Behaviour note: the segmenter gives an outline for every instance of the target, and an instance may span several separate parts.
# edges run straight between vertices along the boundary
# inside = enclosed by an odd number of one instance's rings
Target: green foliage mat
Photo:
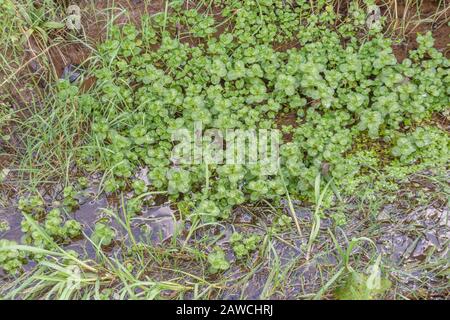
[[[208,10],[185,9],[181,2],[172,2],[166,13],[142,17],[142,29],[130,24],[111,27],[107,40],[98,47],[97,80],[95,90],[80,95],[78,88],[65,81],[59,83],[59,101],[73,104],[92,119],[90,140],[81,153],[80,165],[89,170],[100,169],[106,173],[105,190],[111,192],[133,188],[137,195],[149,191],[168,191],[171,200],[178,201],[180,208],[205,222],[226,219],[235,205],[266,199],[277,201],[289,193],[292,198],[315,201],[314,191],[318,175],[322,184],[332,181],[333,190],[344,195],[353,193],[362,182],[375,182],[381,189],[410,173],[430,167],[443,167],[448,161],[449,134],[428,121],[435,113],[446,111],[449,105],[450,81],[449,60],[434,48],[431,33],[417,35],[418,48],[409,52],[409,57],[399,63],[391,50],[392,40],[383,36],[383,19],[371,25],[367,24],[367,6],[352,2],[344,19],[323,1],[317,1],[312,15],[308,1],[216,1],[221,12],[221,26],[228,26],[219,36],[216,27],[219,19]],[[280,128],[279,119],[294,114],[295,123],[280,126],[284,133],[293,138],[282,143],[280,167],[277,173],[268,177],[261,175],[263,164],[243,165],[173,165],[170,158],[173,146],[171,135],[178,128],[193,130],[195,121],[201,121],[205,129],[261,129]],[[148,167],[148,185],[136,180],[135,174],[143,167]],[[130,207],[130,212],[138,212],[142,201],[138,197]],[[292,43],[294,48],[284,51],[276,50],[280,43]],[[333,202],[333,193],[329,193],[323,203]]]

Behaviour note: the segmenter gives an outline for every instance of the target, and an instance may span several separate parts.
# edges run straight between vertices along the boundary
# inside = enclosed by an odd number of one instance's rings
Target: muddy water
[[[220,226],[205,228],[193,235],[190,241],[195,242],[206,236],[217,237],[217,242],[225,251],[231,267],[223,276],[229,279],[227,288],[218,293],[218,298],[231,299],[249,299],[274,298],[283,299],[303,297],[312,297],[340,269],[342,260],[328,232],[332,232],[342,248],[346,249],[350,238],[367,236],[376,242],[377,249],[367,246],[363,251],[358,248],[351,254],[354,256],[368,254],[363,259],[369,259],[378,253],[383,255],[384,265],[390,268],[398,281],[406,288],[413,289],[420,285],[422,278],[431,279],[442,286],[442,281],[433,273],[420,269],[419,263],[426,261],[430,262],[445,258],[449,253],[450,229],[449,212],[447,208],[419,208],[412,212],[405,212],[394,206],[385,206],[376,219],[378,228],[373,229],[374,222],[360,216],[357,211],[348,213],[349,221],[347,225],[340,227],[335,226],[333,220],[325,215],[321,222],[321,229],[312,249],[310,261],[305,259],[307,244],[313,218],[313,210],[295,204],[295,213],[302,231],[301,237],[295,227],[272,238],[268,253],[261,254],[255,251],[247,262],[237,261],[230,246],[229,239],[234,231],[265,236],[273,223],[274,217],[271,213],[257,212],[247,208],[240,208],[235,211],[229,222],[222,222]],[[105,221],[116,230],[117,236],[114,245],[105,249],[106,254],[120,254],[121,250],[131,246],[130,234],[123,225],[124,220],[123,213],[118,206],[104,198],[93,200],[89,196],[80,200],[80,208],[67,216],[82,223],[84,234],[88,237],[92,234],[96,221]],[[129,227],[136,242],[159,245],[171,238],[180,226],[177,221],[173,211],[168,205],[145,208],[141,214],[130,219]],[[13,208],[2,208],[0,212],[0,221],[7,221],[10,230],[0,231],[0,238],[19,241],[22,236],[20,225],[23,216]],[[96,259],[96,251],[88,240],[83,237],[64,247],[74,250],[86,258]],[[275,277],[283,273],[281,280]]]
[[[381,236],[378,240],[378,244],[380,251],[389,256],[390,260],[398,264],[405,262],[417,260],[422,261],[426,259],[428,254],[433,252],[436,257],[443,257],[447,256],[449,251],[450,229],[449,211],[445,208],[439,210],[435,208],[420,208],[407,215],[390,207],[388,216],[385,211],[380,219],[382,223],[380,232]]]
[[[116,207],[111,208],[111,206],[105,197],[97,200],[81,199],[82,203],[77,211],[68,214],[67,218],[74,219],[81,223],[83,227],[83,233],[89,237],[92,235],[96,222],[101,221],[107,222],[112,228],[116,230],[117,238],[116,243],[130,244],[129,234],[125,225],[125,220],[122,211]],[[172,210],[169,206],[150,207],[143,211],[141,215],[130,218],[130,229],[133,236],[136,241],[154,244],[159,244],[167,240],[174,234],[177,223]],[[21,228],[22,214],[16,209],[11,207],[9,208],[0,209],[0,221],[9,228],[0,231],[0,239],[4,239],[13,240],[19,243],[23,235]],[[95,258],[95,250],[91,243],[83,237],[83,239],[75,240],[64,248],[73,250],[86,257],[91,258]],[[111,212],[118,212],[112,216]]]
[[[157,245],[169,239],[174,234],[177,223],[172,211],[169,206],[164,206],[148,208],[142,212],[139,216],[132,217],[129,222],[129,227],[132,235],[128,232],[122,210],[118,208],[113,209],[117,214],[111,215],[108,209],[108,204],[106,199],[102,199],[95,201],[90,201],[80,206],[79,210],[74,213],[74,218],[84,226],[84,233],[89,237],[91,236],[94,228],[97,221],[106,221],[116,232],[116,239],[115,244],[123,244],[128,247],[132,243],[130,237],[132,236],[136,242],[140,242]],[[87,240],[81,240],[72,243],[69,247],[79,252],[81,250],[90,258],[95,257],[95,251],[91,243]],[[116,251],[120,248],[108,248]]]
[[[385,269],[394,281],[397,290],[407,295],[419,288],[430,285],[438,287],[445,285],[446,280],[439,276],[439,270],[427,270],[421,267],[425,264],[448,260],[449,254],[450,228],[449,211],[447,207],[440,208],[430,207],[418,208],[411,213],[388,204],[381,212],[376,223],[357,212],[348,212],[350,220],[346,226],[336,227],[331,219],[324,218],[321,224],[321,230],[315,242],[309,262],[305,260],[305,247],[311,224],[313,214],[311,209],[295,206],[296,215],[303,232],[303,238],[294,232],[284,233],[282,239],[273,239],[273,253],[261,264],[255,263],[258,267],[253,270],[240,266],[233,265],[228,275],[236,280],[249,272],[255,272],[243,285],[233,286],[221,293],[220,298],[233,299],[245,298],[259,299],[268,297],[282,299],[297,297],[310,297],[317,293],[342,266],[342,259],[328,233],[328,228],[335,236],[340,246],[345,250],[348,246],[350,238],[368,237],[376,243],[376,249],[364,242],[352,252],[352,259],[368,261],[378,254],[382,254]],[[275,269],[285,277],[278,283],[271,272]],[[259,229],[251,231],[264,235]],[[440,264],[438,268],[442,271],[445,266]],[[433,291],[432,286],[426,290]],[[237,229],[246,229],[238,226]]]
[[[21,226],[22,216],[18,211],[11,207],[9,208],[0,208],[0,222],[4,223],[8,226],[6,230],[0,230],[0,239],[6,239],[11,240],[20,241],[23,234],[21,230]]]

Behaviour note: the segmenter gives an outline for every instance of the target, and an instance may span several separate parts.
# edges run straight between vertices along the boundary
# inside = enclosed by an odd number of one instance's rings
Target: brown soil
[[[388,24],[390,24],[390,29],[395,31],[392,33],[397,36],[401,42],[393,46],[394,53],[399,61],[401,61],[408,56],[408,51],[417,48],[416,37],[418,33],[424,33],[431,31],[435,40],[435,48],[448,57],[450,56],[450,50],[449,46],[450,42],[450,27],[448,24],[450,20],[450,0],[439,1],[433,0],[425,0],[412,5],[410,0],[407,8],[405,0],[392,1],[391,7],[381,6],[381,10],[384,15],[388,16]],[[401,34],[401,26],[404,26],[404,35]]]
[[[155,0],[148,4],[140,0],[118,0],[114,1],[108,0],[95,1],[95,7],[92,7],[92,1],[86,0],[82,0],[79,4],[82,14],[82,25],[84,34],[86,35],[87,41],[92,48],[95,48],[95,45],[105,39],[106,33],[106,24],[113,2],[116,9],[112,13],[120,16],[114,21],[118,24],[123,24],[131,21],[139,26],[140,22],[140,17],[145,13],[151,14],[163,11],[165,1],[161,0]],[[76,43],[68,43],[57,47],[51,51],[51,56],[57,75],[61,76],[65,66],[69,64],[74,64],[78,65],[83,63],[90,56],[91,52],[90,48],[82,44]],[[119,15],[121,9],[123,14]]]
[[[297,118],[297,114],[295,111],[291,111],[288,113],[279,115],[276,120],[277,127],[280,131],[282,128],[282,126],[288,126],[290,125],[295,128],[298,127]],[[283,142],[288,143],[286,142],[291,142],[293,138],[293,134],[291,133],[283,133]]]
[[[113,1],[109,0],[100,0],[95,2],[95,8],[92,8],[92,1],[88,0],[82,0],[80,3],[80,7],[83,15],[82,19],[86,34],[88,38],[96,42],[104,38],[106,31],[106,21],[108,17],[108,11],[112,6],[113,2],[116,9],[113,13],[117,15],[120,13],[120,9],[125,11],[116,20],[116,24],[123,24],[131,21],[132,22],[138,25],[140,24],[140,18],[144,13],[151,14],[164,11],[165,5],[165,0],[153,0],[148,3],[145,3],[149,1],[135,0],[117,0]]]

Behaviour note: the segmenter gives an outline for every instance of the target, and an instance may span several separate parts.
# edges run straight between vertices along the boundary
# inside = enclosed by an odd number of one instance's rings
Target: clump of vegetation
[[[18,209],[22,212],[28,214],[32,214],[36,216],[42,215],[45,211],[44,202],[42,198],[38,195],[34,195],[34,196],[20,198],[18,202]]]
[[[143,200],[139,198],[132,198],[127,201],[127,207],[126,205],[127,210],[126,211],[128,215],[133,216],[137,214],[141,213],[143,205]]]
[[[10,248],[6,247],[12,247],[18,244],[14,241],[12,241],[5,239],[0,239],[0,255],[0,268],[4,270],[7,274],[15,274],[20,271],[23,265],[27,263],[26,253],[18,249]]]
[[[84,177],[80,177],[77,179],[78,185],[79,185],[81,189],[85,189],[88,188],[89,184],[89,182],[88,178],[83,176]]]
[[[289,192],[291,197],[313,201],[317,175],[326,175],[325,184],[330,178],[342,194],[351,194],[361,177],[366,175],[364,158],[354,157],[353,151],[359,138],[364,138],[375,143],[382,142],[392,146],[392,166],[407,168],[412,161],[424,167],[431,166],[437,158],[442,164],[448,157],[448,137],[437,129],[414,127],[449,105],[449,60],[434,48],[431,32],[418,37],[419,49],[411,51],[408,58],[398,63],[392,51],[392,40],[385,38],[379,26],[368,27],[364,21],[366,7],[353,3],[350,7],[349,18],[335,30],[331,26],[339,18],[331,8],[320,1],[316,8],[317,14],[308,16],[309,4],[300,2],[295,6],[283,6],[281,1],[243,1],[226,3],[222,12],[235,26],[216,38],[208,27],[203,28],[205,35],[193,30],[191,36],[203,38],[199,46],[189,46],[161,26],[157,17],[144,17],[147,27],[151,26],[151,33],[137,29],[134,25],[112,26],[109,39],[99,46],[97,77],[98,96],[89,93],[73,96],[82,106],[86,104],[93,116],[92,143],[83,156],[89,168],[93,161],[109,175],[104,184],[106,192],[114,192],[131,187],[137,195],[150,191],[167,191],[171,200],[188,203],[192,210],[191,218],[196,216],[204,222],[226,220],[235,206],[264,199],[277,202]],[[296,125],[289,128],[293,138],[281,146],[280,171],[269,176],[262,175],[263,164],[212,164],[208,166],[208,193],[200,191],[205,182],[205,164],[184,165],[171,158],[173,132],[181,127],[193,130],[195,121],[201,121],[205,129],[268,129],[277,127],[276,120],[280,115],[292,113],[297,117]],[[211,16],[183,10],[174,4],[165,24],[210,25]],[[302,46],[282,52],[273,49],[274,42],[295,39]],[[148,167],[149,185],[133,177],[141,166]],[[426,161],[430,156],[419,151],[434,142],[433,161]],[[140,209],[139,201],[132,201],[129,211],[134,214]],[[392,170],[378,162],[377,171]],[[149,42],[159,45],[156,49],[146,47]],[[365,1],[368,7],[373,1]],[[110,121],[118,117],[121,121]]]
[[[371,277],[362,273],[352,272],[346,278],[343,285],[336,290],[335,295],[337,299],[344,300],[372,300],[382,298],[385,293],[391,287],[391,283],[387,278],[374,279]]]
[[[209,266],[210,264],[209,271],[212,273],[216,273],[228,270],[230,268],[230,264],[227,260],[225,254],[225,252],[219,247],[215,247],[213,251],[209,253],[207,258],[208,260]]]
[[[430,165],[434,163],[437,166],[443,166],[448,161],[449,155],[449,138],[447,133],[435,127],[417,127],[414,131],[404,134],[400,134],[396,141],[392,150],[392,154],[396,157],[403,163],[407,164],[416,162],[418,158]]]
[[[78,207],[78,201],[76,200],[77,192],[74,188],[73,186],[68,186],[64,188],[63,192],[64,198],[63,202],[64,206],[68,208],[69,211],[73,211],[74,209]]]
[[[257,235],[244,235],[240,233],[234,232],[230,239],[231,245],[236,257],[239,259],[250,256],[248,255],[256,250],[261,240],[261,236]]]
[[[99,222],[95,224],[95,226],[94,231],[91,237],[91,239],[96,245],[103,246],[107,246],[111,244],[116,236],[116,232],[110,227],[106,224]]]
[[[283,231],[289,229],[289,226],[291,226],[293,221],[292,217],[289,216],[284,214],[281,214],[275,218],[274,223],[272,227],[274,231],[279,231],[277,232]]]
[[[24,234],[21,241],[25,244],[30,245],[38,248],[50,250],[54,249],[58,243],[67,243],[72,239],[74,239],[80,236],[82,232],[82,227],[80,223],[73,219],[69,219],[65,220],[62,216],[60,209],[56,208],[47,212],[44,218],[37,218],[28,215],[21,221],[21,229]],[[41,259],[45,256],[39,252],[31,255],[36,259]]]
[[[4,220],[3,218],[1,221],[0,219],[0,232],[4,232],[10,230],[10,226],[8,222],[9,221]]]
[[[61,213],[59,209],[52,209],[47,215],[44,224],[44,229],[49,235],[58,239],[64,239],[62,240],[72,239],[77,237],[81,234],[82,228],[79,222],[75,220],[67,220],[64,224],[62,216],[61,218]]]

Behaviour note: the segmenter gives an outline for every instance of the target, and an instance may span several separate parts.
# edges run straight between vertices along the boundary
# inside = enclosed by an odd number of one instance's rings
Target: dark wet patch
[[[69,64],[64,67],[61,77],[62,79],[66,79],[70,81],[72,83],[76,81],[81,75],[82,74],[82,70],[79,67],[79,66],[71,64]]]
[[[381,213],[383,216],[383,222],[378,233],[380,234],[378,241],[379,248],[385,254],[389,256],[394,263],[410,262],[416,260],[424,261],[432,249],[435,257],[444,256],[448,253],[448,247],[442,246],[450,240],[450,223],[447,209],[438,209],[431,207],[429,208],[419,208],[411,213],[407,214],[399,210],[392,212],[386,214],[386,210]]]
[[[435,289],[444,286],[446,281],[440,274],[448,267],[448,261],[450,234],[449,212],[447,207],[438,208],[432,207],[420,207],[411,212],[399,209],[395,206],[390,206],[382,212],[381,224],[374,237],[376,239],[378,248],[385,258],[385,263],[390,266],[392,274],[396,281],[399,291],[407,295],[414,294],[413,298],[429,298]],[[427,295],[422,297],[418,291],[419,287]]]
[[[21,228],[22,214],[13,208],[11,207],[9,208],[0,209],[0,222],[4,221],[6,226],[7,224],[7,229],[3,231],[0,231],[0,239],[6,239],[10,240],[19,241],[23,235]]]
[[[325,217],[321,220],[321,229],[312,249],[310,261],[305,259],[307,242],[313,221],[313,208],[304,206],[298,201],[293,202],[295,213],[301,227],[302,236],[299,235],[293,223],[286,231],[279,232],[271,238],[271,245],[264,254],[259,249],[251,254],[247,259],[237,260],[230,245],[230,237],[234,231],[246,234],[258,234],[264,238],[273,224],[275,212],[259,208],[253,210],[249,207],[238,208],[230,219],[231,223],[222,221],[220,225],[201,228],[193,234],[189,241],[189,245],[196,248],[203,248],[212,239],[225,250],[227,259],[231,264],[231,268],[221,275],[207,275],[209,282],[227,278],[226,287],[216,292],[216,298],[231,299],[259,299],[263,298],[288,299],[303,297],[310,297],[317,293],[325,284],[342,266],[342,257],[338,254],[335,244],[329,236],[328,230],[332,231],[339,245],[345,250],[350,238],[366,236],[377,241],[377,252],[369,245],[358,246],[352,253],[352,259],[367,261],[378,253],[382,253],[384,263],[392,269],[392,275],[406,288],[410,290],[420,286],[422,279],[431,279],[428,284],[442,285],[434,273],[417,267],[421,263],[444,257],[448,252],[449,231],[448,210],[432,208],[419,208],[411,213],[392,205],[386,206],[376,219],[378,226],[374,228],[373,222],[360,217],[357,206],[347,212],[353,218],[347,225],[337,228],[332,219]],[[85,235],[90,236],[96,222],[104,218],[117,232],[116,240],[112,246],[103,249],[105,255],[125,259],[133,244],[130,234],[109,212],[114,212],[123,219],[123,212],[104,197],[92,201],[93,191],[89,189],[80,200],[80,208],[68,216],[83,224]],[[177,227],[181,227],[169,205],[158,207],[147,207],[141,214],[130,219],[131,233],[137,242],[151,245],[158,253],[159,247],[164,255],[164,245],[169,243],[173,236]],[[7,218],[11,227],[9,231],[1,233],[0,237],[13,240],[21,237],[20,227],[21,215],[11,209],[0,211],[0,220]],[[80,238],[63,247],[76,251],[83,257],[95,260],[97,256],[96,250],[86,238]],[[204,276],[202,267],[183,251],[172,254],[169,259],[176,259],[179,267],[183,266],[190,273]],[[171,273],[167,271],[157,271],[157,267],[151,274],[154,278],[166,279]],[[177,241],[184,241],[190,224],[186,224],[184,234],[178,236]],[[285,201],[279,211],[290,212]]]
[[[112,246],[103,248],[106,251],[116,252],[121,249],[119,245],[131,246],[131,242],[129,232],[124,226],[125,220],[121,209],[113,205],[104,197],[94,200],[88,196],[91,196],[87,190],[84,195],[79,197],[80,207],[72,213],[67,214],[66,219],[73,219],[81,223],[83,228],[83,232],[88,238],[92,235],[96,222],[101,221],[107,222],[112,228],[116,230],[116,240]],[[175,232],[177,225],[172,209],[168,205],[162,206],[146,208],[140,215],[130,218],[130,229],[133,236],[137,242],[142,242],[155,245],[160,244],[170,239]],[[8,228],[4,230],[0,230],[0,239],[14,240],[20,244],[23,234],[21,230],[21,223],[23,216],[15,207],[0,209],[0,223]],[[63,248],[73,250],[77,252],[83,257],[92,259],[96,257],[96,251],[91,242],[83,236],[72,240],[69,244],[63,245]],[[116,215],[110,215],[112,211]]]
[[[167,206],[147,208],[139,215],[129,219],[130,223],[129,226],[131,234],[127,230],[125,218],[121,209],[117,207],[109,208],[107,199],[103,198],[102,199],[88,202],[80,206],[80,207],[72,216],[84,226],[84,233],[89,237],[92,235],[96,222],[101,221],[107,222],[116,232],[116,240],[113,245],[108,248],[103,248],[107,251],[117,252],[122,245],[126,247],[132,246],[133,240],[129,238],[133,235],[134,241],[155,245],[160,244],[170,239],[175,232],[177,225],[172,209]],[[69,247],[80,253],[85,253],[90,258],[95,257],[95,249],[87,239],[82,239],[71,244]]]

